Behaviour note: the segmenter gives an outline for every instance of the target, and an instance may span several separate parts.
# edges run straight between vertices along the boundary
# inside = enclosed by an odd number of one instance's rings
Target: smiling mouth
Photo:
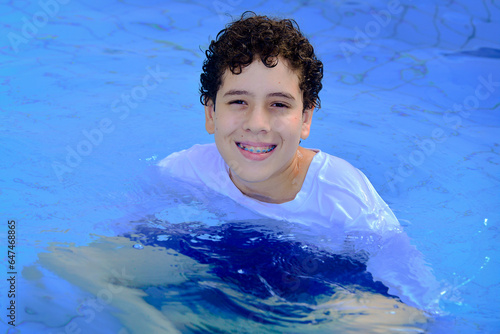
[[[261,154],[268,153],[272,151],[276,148],[277,145],[272,145],[266,146],[260,147],[262,146],[253,146],[245,145],[241,143],[236,143],[236,144],[239,148],[252,153],[257,154]]]

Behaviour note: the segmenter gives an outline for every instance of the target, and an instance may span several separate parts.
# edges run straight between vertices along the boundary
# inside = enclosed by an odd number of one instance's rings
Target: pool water
[[[0,328],[5,333],[345,333],[363,332],[500,333],[498,310],[500,296],[499,233],[499,169],[500,39],[500,4],[495,1],[272,1],[73,1],[49,0],[38,2],[8,2],[0,5],[3,41],[0,56],[0,165],[0,213],[3,222],[16,221],[16,327],[9,325],[5,310],[9,304],[7,223],[1,229],[4,271],[0,286],[1,309]],[[363,171],[399,219],[407,234],[432,268],[439,285],[440,315],[423,314],[388,292],[385,284],[373,280],[362,253],[328,253],[315,243],[322,236],[312,236],[284,222],[271,221],[214,194],[170,181],[166,184],[151,176],[156,162],[173,152],[213,140],[204,130],[203,107],[199,104],[198,83],[205,50],[220,29],[245,10],[294,18],[311,41],[325,66],[321,109],[315,113],[311,135],[302,145],[341,157]]]

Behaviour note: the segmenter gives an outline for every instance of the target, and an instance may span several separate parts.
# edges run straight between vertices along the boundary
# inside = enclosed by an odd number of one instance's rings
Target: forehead
[[[230,89],[242,89],[259,92],[263,90],[267,91],[271,89],[285,89],[291,94],[301,94],[299,76],[299,72],[291,68],[287,60],[280,57],[276,66],[272,67],[266,67],[258,56],[250,65],[243,67],[241,73],[235,74],[228,69],[223,73],[222,80],[218,93],[222,93]]]

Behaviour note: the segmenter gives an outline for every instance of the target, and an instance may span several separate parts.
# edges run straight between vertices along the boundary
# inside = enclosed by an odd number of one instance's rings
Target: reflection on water
[[[281,333],[351,333],[423,332],[427,320],[421,312],[400,302],[397,298],[387,294],[387,288],[379,282],[374,282],[364,263],[345,254],[331,254],[275,234],[252,228],[252,224],[238,222],[212,227],[183,224],[168,225],[160,228],[141,224],[134,233],[120,237],[103,237],[85,247],[52,246],[47,253],[39,253],[41,267],[49,270],[89,294],[88,300],[83,300],[69,323],[79,329],[92,328],[92,333],[110,332],[108,326],[96,328],[95,324],[105,318],[117,319],[121,327],[118,333]],[[29,319],[47,324],[52,313],[45,314],[41,311]],[[144,245],[143,249],[133,248],[138,243]],[[59,327],[69,326],[66,322]]]
[[[387,288],[381,282],[373,282],[371,275],[367,272],[365,264],[344,254],[340,255],[318,250],[314,246],[302,244],[290,238],[282,238],[281,234],[273,235],[270,230],[265,232],[253,228],[253,224],[239,223],[228,223],[215,227],[201,227],[193,230],[190,224],[167,225],[164,229],[140,227],[135,236],[130,236],[132,240],[140,241],[142,244],[173,249],[202,263],[211,265],[210,272],[216,275],[222,280],[233,285],[244,293],[248,293],[260,298],[267,298],[275,295],[291,302],[315,303],[315,297],[326,294],[333,294],[338,289],[371,291],[389,297]]]

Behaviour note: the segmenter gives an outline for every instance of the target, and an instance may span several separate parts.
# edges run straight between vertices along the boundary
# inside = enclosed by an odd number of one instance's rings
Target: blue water
[[[500,292],[499,233],[499,167],[500,37],[500,4],[495,1],[401,1],[390,2],[292,1],[116,1],[8,2],[0,5],[1,36],[0,53],[0,214],[3,222],[16,220],[17,327],[11,327],[2,310],[0,326],[4,333],[60,333],[80,330],[84,333],[133,333],[154,332],[211,333],[216,332],[279,333],[387,331],[393,325],[368,326],[352,319],[364,319],[360,310],[338,307],[347,293],[377,293],[395,302],[364,268],[364,257],[327,254],[257,216],[231,218],[232,204],[213,195],[213,202],[200,202],[190,193],[172,187],[156,188],[146,176],[153,163],[173,152],[213,140],[204,130],[203,111],[197,91],[204,49],[226,23],[246,10],[295,18],[326,66],[321,110],[315,113],[311,136],[302,144],[343,158],[362,170],[394,211],[413,243],[423,254],[441,285],[443,316],[420,321],[413,313],[399,330],[439,333],[499,333],[498,309]],[[7,224],[1,228],[2,265],[7,278]],[[0,285],[1,310],[6,309],[8,285],[5,278]],[[270,248],[274,253],[258,251]]]
[[[345,286],[358,286],[365,290],[388,296],[388,289],[380,282],[374,282],[372,277],[366,270],[366,265],[358,260],[343,255],[311,250],[296,241],[281,240],[252,229],[246,224],[233,224],[225,224],[222,230],[217,228],[215,233],[205,229],[196,229],[196,236],[187,233],[178,235],[172,231],[168,231],[166,240],[158,239],[158,235],[165,235],[165,229],[139,228],[141,244],[152,245],[175,250],[196,260],[201,263],[212,264],[212,272],[222,279],[234,282],[246,293],[253,294],[261,298],[270,297],[274,291],[280,291],[283,298],[296,302],[300,300],[309,301],[317,295],[334,293],[330,283]],[[283,273],[287,273],[284,280]],[[137,239],[131,235],[132,240]]]

